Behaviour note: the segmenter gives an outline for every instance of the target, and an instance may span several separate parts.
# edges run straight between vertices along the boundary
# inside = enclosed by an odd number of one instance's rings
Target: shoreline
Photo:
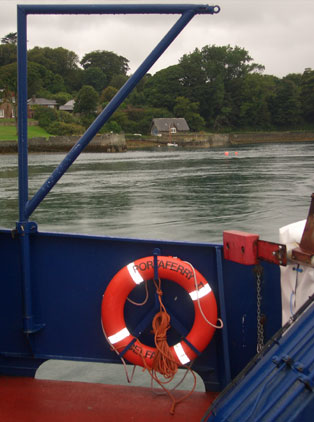
[[[176,143],[180,148],[191,149],[200,148],[209,149],[215,147],[227,147],[268,143],[314,142],[314,131],[287,131],[283,132],[258,132],[236,133],[224,134],[206,133],[192,133],[172,136],[171,141]],[[160,147],[166,147],[169,140],[169,136],[156,137],[150,136],[134,137],[129,135],[113,134],[103,134],[101,135],[96,135],[83,152],[124,152],[128,150],[136,150]],[[49,153],[50,152],[67,152],[73,147],[80,138],[79,136],[55,136],[48,138],[29,138],[28,145],[29,152]],[[17,153],[18,149],[18,145],[17,141],[8,141],[4,140],[0,142],[0,154],[11,153]]]
[[[28,141],[28,152],[35,153],[46,153],[66,152],[70,151],[80,138],[80,136],[52,136],[48,138],[38,137],[40,138],[30,138]],[[122,152],[126,150],[126,144],[124,135],[114,134],[102,134],[100,135],[96,135],[86,147],[83,152]],[[11,153],[18,153],[18,141],[4,141],[0,141],[0,154]]]

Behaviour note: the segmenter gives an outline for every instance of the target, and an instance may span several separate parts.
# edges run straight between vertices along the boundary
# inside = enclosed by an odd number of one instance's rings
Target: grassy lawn
[[[0,126],[0,141],[7,140],[17,140],[16,128],[13,126]],[[36,137],[46,137],[46,138],[50,136],[45,130],[38,126],[29,126],[28,129],[28,136],[29,138]]]

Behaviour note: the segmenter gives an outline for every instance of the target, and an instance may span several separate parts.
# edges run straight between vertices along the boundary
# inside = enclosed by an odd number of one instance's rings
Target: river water
[[[182,150],[178,148],[135,151],[120,153],[83,153],[43,201],[31,217],[38,225],[40,231],[55,231],[138,238],[221,243],[223,230],[234,229],[258,233],[263,240],[278,241],[278,227],[307,218],[311,195],[314,190],[314,143],[261,144],[228,149],[229,155],[222,149]],[[0,155],[0,227],[14,228],[18,214],[17,155]],[[63,158],[64,154],[29,154],[29,192],[31,197],[37,190]]]

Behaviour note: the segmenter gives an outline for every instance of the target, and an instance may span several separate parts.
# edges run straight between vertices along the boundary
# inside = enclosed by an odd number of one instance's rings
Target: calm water
[[[152,238],[172,240],[185,240],[207,242],[221,242],[223,229],[244,230],[259,233],[262,239],[278,241],[278,227],[306,218],[314,185],[314,143],[279,144],[247,146],[236,149],[229,149],[229,156],[224,156],[224,149],[215,149],[190,151],[177,149],[105,154],[82,154],[30,218],[37,222],[41,231],[54,231],[73,232],[124,237]],[[0,227],[13,228],[18,217],[17,155],[0,155]],[[37,190],[63,158],[64,154],[30,154],[29,159],[29,185],[30,197]]]

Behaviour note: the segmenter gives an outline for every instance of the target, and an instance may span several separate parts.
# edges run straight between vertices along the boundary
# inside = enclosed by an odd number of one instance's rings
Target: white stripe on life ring
[[[178,358],[180,361],[182,365],[183,365],[189,362],[190,360],[184,351],[183,347],[182,347],[181,343],[177,343],[179,344],[174,345],[174,349]]]
[[[144,281],[141,275],[138,271],[134,264],[134,262],[131,263],[127,265],[127,267],[128,270],[130,275],[132,278],[135,284],[139,284],[143,282]]]
[[[189,293],[193,301],[197,300],[205,296],[211,292],[212,290],[208,283],[206,283],[203,287],[199,289]]]
[[[108,341],[109,340],[111,344],[114,344],[122,340],[130,335],[130,333],[129,331],[126,327],[124,328],[118,332],[108,337]]]

